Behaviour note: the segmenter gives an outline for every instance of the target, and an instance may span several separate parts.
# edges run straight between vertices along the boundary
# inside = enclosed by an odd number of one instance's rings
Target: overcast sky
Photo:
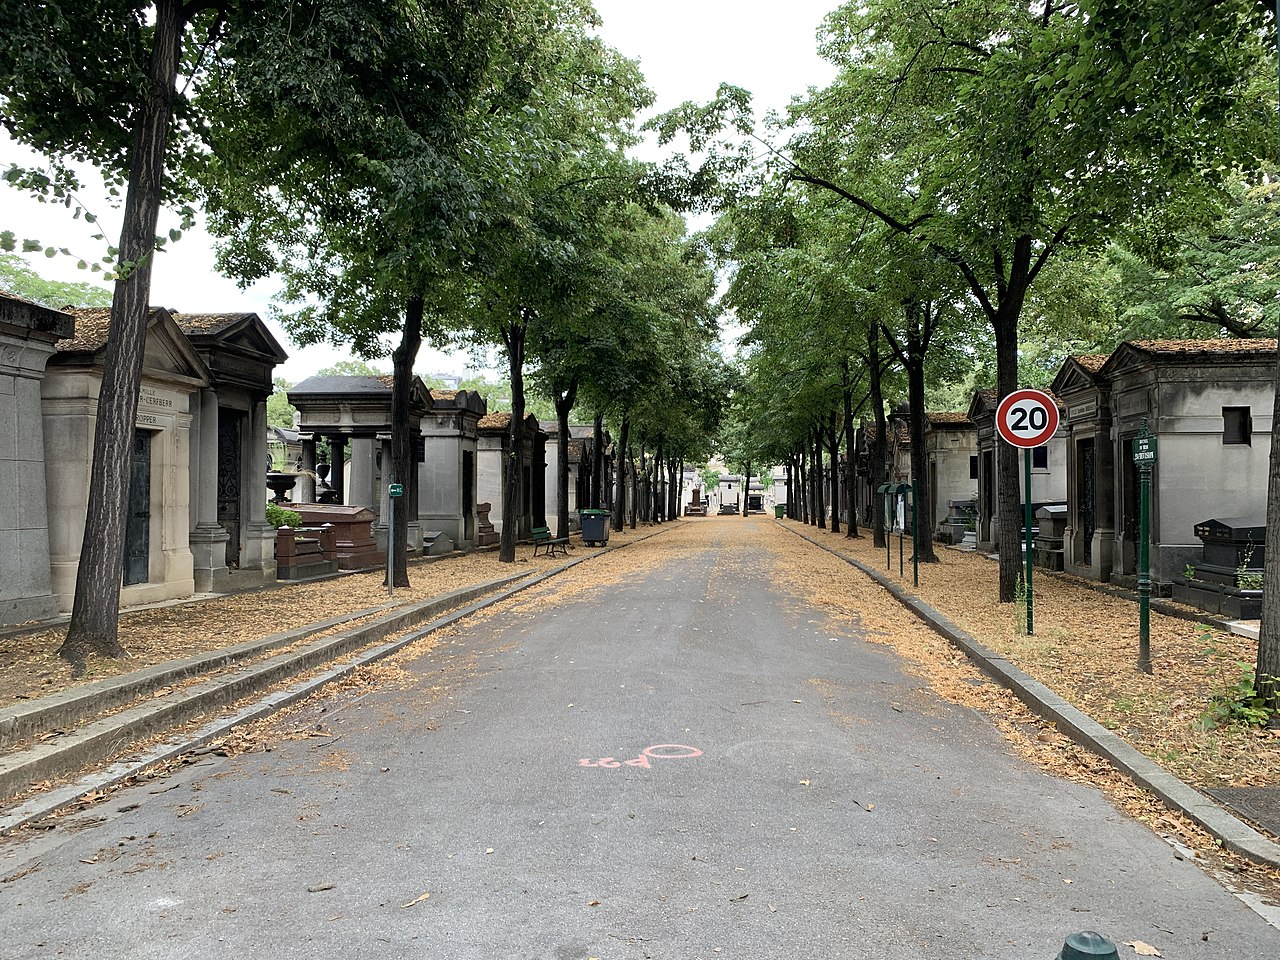
[[[816,33],[824,15],[838,4],[835,0],[617,0],[596,0],[605,40],[631,59],[638,60],[656,99],[655,110],[663,111],[687,100],[707,101],[722,81],[752,90],[758,113],[785,107],[792,96],[831,80],[833,69],[816,54]],[[186,312],[259,312],[265,319],[276,284],[265,282],[245,291],[215,272],[209,237],[196,229],[158,258],[153,277],[151,302]],[[0,187],[0,228],[56,246],[66,246],[78,257],[93,261],[104,252],[83,221],[73,221],[67,209],[37,203],[6,185]],[[276,373],[294,383],[347,354],[332,347],[297,348],[278,328],[275,332],[291,357]],[[465,374],[468,360],[464,353],[446,355],[424,346],[418,371]],[[93,279],[64,256],[49,260],[38,254],[31,260],[37,271],[48,278],[73,281]],[[81,199],[87,208],[100,217],[113,244],[118,238],[120,215],[90,186]],[[32,155],[0,138],[0,170],[14,160],[30,164]],[[171,215],[158,232],[178,224]],[[389,359],[379,363],[389,370]]]

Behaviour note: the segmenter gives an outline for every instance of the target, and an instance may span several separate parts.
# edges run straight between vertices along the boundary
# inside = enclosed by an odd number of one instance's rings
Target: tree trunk
[[[748,462],[744,465],[745,471],[741,494],[742,499],[741,512],[741,518],[746,518],[749,514],[750,483],[751,471],[751,464]]]
[[[1264,565],[1264,576],[1260,628],[1255,675],[1255,690],[1261,695],[1272,712],[1270,726],[1280,724],[1280,382],[1278,382],[1273,407],[1273,429],[1269,459],[1269,473],[1267,493],[1267,522],[1264,542],[1267,561]]]
[[[569,478],[569,416],[575,403],[578,386],[578,377],[573,377],[565,390],[556,392],[554,402],[557,418],[559,437],[557,456],[557,538],[565,538],[569,536],[568,482]]]
[[[833,411],[830,415],[828,431],[828,435],[831,464],[830,478],[831,532],[838,534],[840,530],[840,520],[839,515],[840,503],[839,436],[837,414]]]
[[[592,462],[589,497],[589,505],[591,509],[600,509],[601,501],[604,466],[603,413],[597,412],[593,420],[593,439]],[[621,463],[620,454],[616,459]]]
[[[881,376],[882,372],[879,359],[879,334],[876,325],[871,323],[868,335],[868,369],[870,380],[870,393],[876,432],[869,445],[869,478],[871,493],[873,543],[875,547],[884,547],[886,543],[884,496],[877,491],[885,482],[885,462],[888,440]]]
[[[794,478],[796,475],[796,470],[794,456],[788,455],[786,462],[786,470],[785,483],[787,499],[785,514],[789,519],[795,519],[796,496],[794,486]]]
[[[924,361],[921,357],[912,361],[908,368],[909,426],[911,447],[912,495],[916,508],[918,558],[920,562],[931,563],[938,562],[933,542],[933,520],[929,508],[930,501],[927,451],[925,447],[926,416],[925,405]]]
[[[406,492],[412,490],[416,461],[417,435],[410,429],[409,410],[414,365],[421,343],[421,328],[424,309],[423,297],[415,294],[406,305],[401,341],[392,354],[393,363],[391,473],[385,482],[401,484]],[[395,587],[410,587],[407,571],[407,553],[410,495],[397,499],[394,509],[394,523],[388,534],[394,545],[393,555]]]
[[[629,513],[629,527],[633,530],[637,528],[640,505],[640,476],[633,450],[629,444],[627,451],[630,472],[631,502]]]
[[[813,486],[813,493],[814,511],[817,527],[822,530],[827,530],[826,509],[824,497],[821,427],[820,423],[815,426],[811,435],[810,445],[811,457],[811,478]]]
[[[799,519],[806,525],[810,524],[811,520],[807,464],[807,458],[802,444],[796,454],[798,492],[799,498]]]
[[[148,319],[155,232],[164,192],[164,169],[183,28],[182,5],[176,0],[156,0],[153,40],[147,90],[139,106],[130,156],[130,169],[119,248],[120,279],[116,282],[112,304],[112,324],[108,339],[98,403],[88,500],[70,626],[57,654],[72,664],[74,676],[83,675],[87,656],[121,657],[127,655],[118,640],[118,621],[131,462]]]
[[[615,447],[615,491],[613,509],[612,526],[614,531],[622,531],[624,523],[624,510],[626,503],[626,472],[623,458],[627,455],[629,443],[630,429],[629,415],[624,414],[621,419],[619,439]]]
[[[665,519],[662,481],[665,471],[665,458],[661,442],[657,448],[652,465],[653,475],[652,501],[653,501],[652,515],[654,523],[662,523]]]
[[[502,526],[499,555],[500,562],[508,563],[516,561],[515,548],[519,535],[519,521],[522,514],[523,445],[524,435],[525,397],[523,379],[523,366],[527,325],[525,317],[521,314],[506,324],[502,332],[508,355],[512,410],[508,435],[510,447],[503,476]]]
[[[846,454],[845,469],[846,492],[848,519],[847,538],[855,539],[859,538],[856,492],[857,483],[856,464],[856,439],[852,401],[853,389],[849,381],[848,361],[843,361],[842,368],[845,384],[842,396]]]
[[[1012,602],[1016,599],[1017,585],[1023,574],[1024,560],[1021,544],[1022,509],[1019,482],[1019,449],[997,439],[997,465],[999,540],[999,602]],[[1026,291],[1026,268],[1022,265],[1030,263],[1030,242],[1028,238],[1020,238],[1015,247],[1015,260],[1005,292],[999,303],[993,322],[997,352],[997,392],[1000,400],[1018,388],[1018,320]]]
[[[683,477],[682,462],[672,459],[668,463],[668,477],[667,508],[666,512],[668,520],[675,520],[679,515],[679,503],[681,491],[678,485]]]

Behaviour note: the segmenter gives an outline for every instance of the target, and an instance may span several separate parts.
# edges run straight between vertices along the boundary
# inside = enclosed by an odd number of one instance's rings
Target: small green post
[[[1150,432],[1148,421],[1145,417],[1141,419],[1140,433],[1133,443],[1133,458],[1138,470],[1140,485],[1138,563],[1139,626],[1139,644],[1138,669],[1149,675],[1153,672],[1150,649],[1150,602],[1151,584],[1149,563],[1151,470],[1156,458],[1156,443]]]
[[[1025,481],[1024,504],[1025,548],[1026,630],[1028,637],[1034,634],[1032,573],[1033,565],[1032,504],[1032,450],[1024,448],[1024,475]]]
[[[390,489],[395,484],[389,485],[388,510],[387,547],[387,575],[388,597],[394,597],[394,581],[395,567],[394,563],[395,529],[395,511],[396,497],[390,494]]]

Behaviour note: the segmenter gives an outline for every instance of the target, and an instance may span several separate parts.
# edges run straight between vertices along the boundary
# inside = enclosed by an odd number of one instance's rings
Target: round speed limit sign
[[[1019,389],[1007,395],[998,406],[995,419],[997,431],[1004,440],[1014,446],[1027,449],[1038,447],[1048,442],[1057,430],[1059,423],[1059,411],[1056,403],[1047,393],[1032,389]]]

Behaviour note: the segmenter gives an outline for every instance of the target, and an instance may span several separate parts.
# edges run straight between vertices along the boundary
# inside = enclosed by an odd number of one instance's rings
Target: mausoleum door
[[[982,500],[981,522],[982,526],[980,540],[989,541],[991,534],[991,523],[995,516],[996,499],[995,492],[995,456],[993,451],[984,451],[982,455],[983,459],[982,486],[981,496]]]
[[[126,521],[123,583],[127,585],[142,583],[149,581],[150,482],[151,476],[151,433],[136,428],[131,459],[130,484]]]
[[[1122,457],[1123,499],[1123,516],[1122,539],[1128,542],[1122,552],[1122,574],[1135,574],[1137,569],[1136,552],[1139,535],[1139,487],[1136,470],[1131,457]],[[1125,451],[1131,449],[1132,435],[1122,437],[1120,450]]]
[[[475,518],[474,514],[475,498],[475,453],[465,449],[462,453],[462,504],[463,526],[463,539],[468,542],[475,541]]]
[[[1080,440],[1078,448],[1078,460],[1080,471],[1078,487],[1079,495],[1079,516],[1083,537],[1082,546],[1083,560],[1086,565],[1092,565],[1092,553],[1093,537],[1097,527],[1096,516],[1095,477],[1095,442],[1093,438]]]
[[[243,415],[237,411],[220,409],[218,423],[217,521],[227,532],[230,538],[226,545],[226,563],[229,568],[238,568],[240,563],[241,493],[242,459],[241,446]]]

